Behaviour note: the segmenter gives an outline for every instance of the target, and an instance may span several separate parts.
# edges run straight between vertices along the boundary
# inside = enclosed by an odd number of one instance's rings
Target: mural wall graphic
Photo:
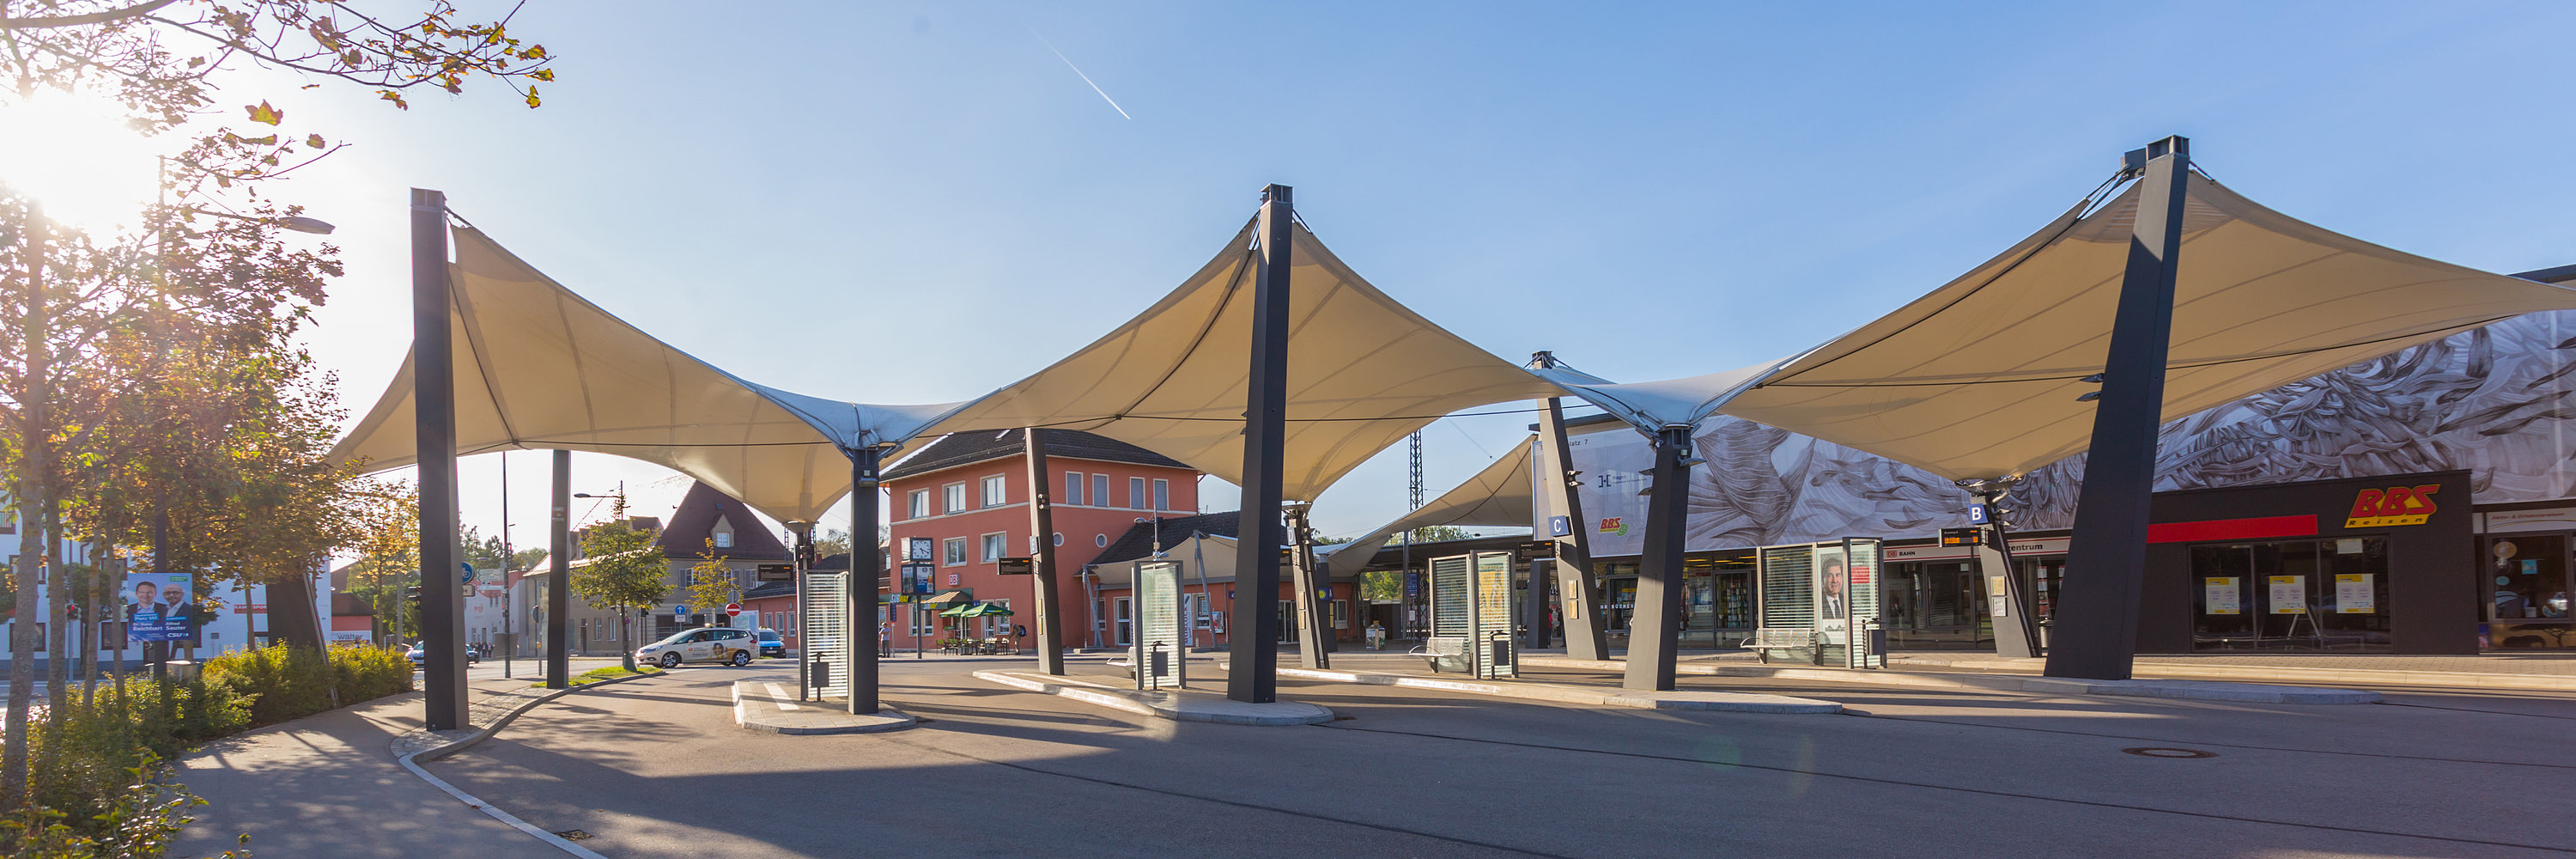
[[[2557,500],[2576,495],[2576,470],[2567,463],[2576,443],[2576,311],[2526,315],[2272,390],[2170,423],[2161,430],[2157,490],[2222,487],[2466,468],[2473,472],[2475,503]],[[1688,546],[1692,551],[1836,539],[1845,536],[1928,536],[1941,527],[1964,527],[1970,496],[1947,480],[1908,465],[1765,425],[1720,416],[1696,428],[1696,453],[1706,461],[1690,471]],[[1642,435],[1616,425],[1569,439],[1597,557],[1642,552],[1646,475],[1653,457]],[[2030,473],[2016,492],[2018,531],[2070,528],[2084,459],[2080,454]]]

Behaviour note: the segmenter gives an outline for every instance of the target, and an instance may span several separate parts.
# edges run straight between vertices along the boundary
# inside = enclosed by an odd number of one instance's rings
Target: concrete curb
[[[2432,687],[2441,688],[2531,691],[2576,691],[2576,677],[2472,672],[2456,672],[2223,665],[2191,665],[2172,663],[2139,662],[2133,665],[2133,676],[2183,680],[2291,681]],[[2038,661],[2027,663],[1998,659],[1939,663],[1948,667],[1978,671],[2033,672],[2040,670]],[[1906,664],[1930,666],[1931,662],[1910,662]]]
[[[994,671],[976,671],[973,676],[989,682],[1033,692],[1054,695],[1127,712],[1172,720],[1255,726],[1296,726],[1326,723],[1335,719],[1332,711],[1321,706],[1299,703],[1248,704],[1193,692],[1147,692],[1097,685],[1062,677]]]
[[[2382,700],[2377,692],[2261,684],[2179,680],[2143,680],[2109,681],[1909,670],[1865,670],[1721,664],[1684,664],[1676,667],[1679,674],[1806,680],[1895,687],[2161,698],[2166,699],[2316,705],[2371,704]],[[1534,666],[1624,671],[1624,662],[1524,656],[1523,663]]]
[[[750,684],[776,685],[774,681],[736,680],[733,687],[735,722],[743,729],[783,735],[822,735],[876,733],[913,727],[918,723],[915,718],[881,701],[878,714],[856,715],[829,708],[815,707],[811,717],[791,716],[790,712],[800,712],[807,709],[802,702],[792,704],[767,697],[756,692],[746,698],[745,687]]]
[[[397,756],[396,762],[416,776],[461,802],[570,855],[584,859],[608,859],[602,855],[528,823],[457,788],[425,770],[420,764],[453,755],[491,736],[523,713],[539,705],[571,693],[648,677],[663,676],[660,672],[592,682],[551,691],[524,702],[485,727],[463,737],[440,746]]]
[[[1712,691],[1665,691],[1613,690],[1532,682],[1495,682],[1447,679],[1400,674],[1322,670],[1284,667],[1277,669],[1278,675],[1326,681],[1442,690],[1472,694],[1589,705],[1652,709],[1785,714],[1835,714],[1842,711],[1840,703],[1768,694]]]

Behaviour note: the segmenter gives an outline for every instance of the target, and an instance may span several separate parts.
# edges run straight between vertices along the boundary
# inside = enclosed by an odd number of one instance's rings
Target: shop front
[[[2576,505],[2554,502],[2501,507],[2480,512],[2481,532],[2474,561],[2479,567],[2479,582],[2485,597],[2481,602],[2482,638],[2486,646],[2502,648],[2576,648],[2576,619],[2570,618],[2571,552],[2576,552]]]

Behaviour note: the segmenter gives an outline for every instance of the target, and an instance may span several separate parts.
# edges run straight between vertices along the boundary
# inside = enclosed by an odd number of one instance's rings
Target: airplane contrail
[[[1038,38],[1088,85],[1125,118],[1132,120],[1132,116],[1125,111],[1094,82],[1067,58],[1041,34],[1031,28],[1032,35]]]

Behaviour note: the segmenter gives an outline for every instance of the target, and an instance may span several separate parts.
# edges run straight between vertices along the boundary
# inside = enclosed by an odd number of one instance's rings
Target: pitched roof
[[[785,559],[789,557],[787,549],[748,506],[702,482],[695,482],[671,516],[670,525],[657,534],[657,544],[668,558],[693,558],[706,550],[706,543],[720,517],[732,526],[734,537],[732,547],[714,550],[719,557],[753,559]]]
[[[1184,541],[1194,532],[1230,538],[1237,537],[1240,523],[1239,511],[1223,511],[1214,513],[1162,518],[1159,527],[1166,548]],[[1145,558],[1152,553],[1157,525],[1151,521],[1135,524],[1092,559],[1089,564],[1114,563]]]
[[[885,479],[897,479],[985,461],[1021,456],[1025,448],[1019,429],[999,431],[960,432],[939,438],[884,473]],[[1048,456],[1129,463],[1186,469],[1190,467],[1166,456],[1117,440],[1085,432],[1059,429],[1042,429],[1041,436]]]

